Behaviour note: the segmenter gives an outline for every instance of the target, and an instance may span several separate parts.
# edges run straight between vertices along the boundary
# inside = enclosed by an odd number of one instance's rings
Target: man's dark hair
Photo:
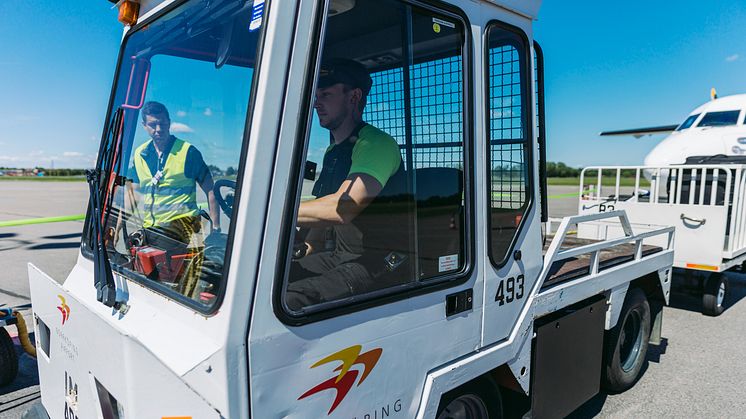
[[[153,116],[158,115],[165,115],[170,121],[170,116],[168,111],[166,107],[162,103],[154,101],[147,101],[143,106],[141,112],[142,121],[145,122],[147,115]]]

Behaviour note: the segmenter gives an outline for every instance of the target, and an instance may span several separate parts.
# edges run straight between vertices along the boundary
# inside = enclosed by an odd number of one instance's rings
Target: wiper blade
[[[116,287],[107,253],[105,239],[103,231],[101,205],[100,204],[100,191],[99,182],[101,173],[99,169],[95,169],[86,171],[87,180],[89,185],[91,214],[93,222],[93,235],[95,239],[95,243],[93,247],[94,253],[94,283],[98,301],[109,307],[113,307],[116,302]]]
[[[106,237],[104,229],[106,224],[107,210],[112,201],[111,190],[119,169],[121,159],[119,147],[123,112],[122,108],[118,108],[114,114],[109,129],[109,134],[100,147],[96,169],[86,171],[86,175],[90,194],[90,212],[92,219],[94,246],[94,283],[97,293],[97,300],[109,307],[116,307],[116,286],[106,247]]]

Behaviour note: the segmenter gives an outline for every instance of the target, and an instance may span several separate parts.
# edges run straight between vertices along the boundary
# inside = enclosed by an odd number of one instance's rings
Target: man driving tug
[[[286,301],[291,310],[298,310],[311,305],[370,291],[377,287],[377,278],[386,266],[386,261],[402,257],[390,251],[388,243],[376,243],[365,222],[363,214],[384,190],[403,190],[405,182],[404,167],[398,145],[393,137],[379,129],[364,122],[362,116],[373,82],[365,67],[356,61],[345,59],[332,59],[322,63],[320,71],[314,106],[321,126],[330,132],[330,144],[325,151],[322,170],[313,187],[313,200],[302,202],[298,210],[297,227],[301,228],[296,238],[306,236],[295,248],[294,257],[296,261],[291,269]],[[399,261],[389,265],[389,270],[398,267]],[[393,235],[391,241],[400,241]]]

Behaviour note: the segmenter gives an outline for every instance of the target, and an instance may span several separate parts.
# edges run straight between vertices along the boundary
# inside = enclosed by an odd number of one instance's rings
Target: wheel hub
[[[461,396],[450,402],[446,408],[438,417],[438,419],[489,419],[489,414],[487,408],[482,400],[477,396],[470,394],[461,395]]]
[[[719,284],[716,303],[718,307],[722,307],[724,300],[726,291],[726,287],[724,281]]]
[[[623,371],[628,372],[632,370],[640,353],[642,345],[642,336],[643,330],[642,323],[642,319],[638,311],[632,311],[629,316],[625,319],[620,338],[620,362]]]

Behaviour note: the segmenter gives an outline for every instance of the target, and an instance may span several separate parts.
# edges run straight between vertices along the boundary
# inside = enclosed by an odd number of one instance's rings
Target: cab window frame
[[[284,290],[288,278],[292,259],[292,230],[295,229],[297,212],[300,201],[304,167],[307,157],[313,118],[313,98],[322,57],[328,18],[324,2],[320,2],[312,32],[313,39],[304,84],[301,108],[306,116],[298,126],[292,156],[292,171],[289,177],[280,242],[278,249],[272,296],[272,304],[276,317],[284,324],[297,327],[345,315],[462,285],[468,281],[474,271],[476,250],[475,233],[475,204],[476,192],[473,175],[474,171],[474,103],[476,96],[473,77],[474,62],[473,43],[468,16],[458,7],[435,0],[394,0],[404,5],[457,20],[462,27],[463,41],[461,45],[462,102],[463,134],[462,148],[463,166],[464,225],[463,240],[464,263],[462,269],[423,281],[416,278],[410,282],[355,296],[311,306],[312,310],[297,314],[286,307]]]
[[[506,266],[512,256],[519,237],[524,233],[527,216],[533,209],[535,202],[534,189],[535,185],[534,172],[535,166],[534,157],[535,153],[534,146],[535,140],[534,103],[535,95],[531,70],[533,66],[532,44],[526,33],[519,27],[497,20],[490,20],[485,26],[483,37],[484,48],[483,52],[484,78],[484,119],[486,158],[487,200],[487,251],[490,262],[495,270],[499,270]],[[490,36],[493,29],[505,31],[517,36],[523,44],[508,43],[504,44],[513,46],[519,55],[522,94],[521,99],[523,137],[520,141],[515,141],[514,144],[522,144],[525,159],[526,183],[525,187],[526,199],[521,208],[521,219],[509,244],[506,248],[502,259],[496,259],[493,246],[492,215],[492,160],[491,115],[490,52],[492,48],[490,44]]]
[[[206,317],[212,317],[218,313],[226,295],[234,243],[236,238],[236,221],[237,211],[233,211],[228,230],[221,279],[223,283],[212,305],[206,306],[148,278],[141,274],[112,265],[112,271],[126,279],[134,282],[168,299],[176,302]],[[234,194],[233,209],[238,208],[241,204],[241,194],[250,139],[251,125],[254,113],[256,100],[256,92],[261,72],[266,36],[266,28],[273,0],[265,0],[264,13],[264,23],[259,30],[256,49],[256,64],[253,69],[250,91],[240,142],[241,146],[236,175],[237,180]],[[129,38],[178,8],[194,0],[177,0],[138,23],[125,33],[120,44],[114,75],[110,91],[105,120],[99,145],[105,140],[113,122],[112,115],[117,111],[113,108]],[[95,256],[91,247],[93,239],[93,226],[90,221],[92,216],[89,197],[83,229],[83,237],[81,241],[81,254],[88,260],[92,262]],[[99,169],[101,163],[98,155],[95,168]]]

